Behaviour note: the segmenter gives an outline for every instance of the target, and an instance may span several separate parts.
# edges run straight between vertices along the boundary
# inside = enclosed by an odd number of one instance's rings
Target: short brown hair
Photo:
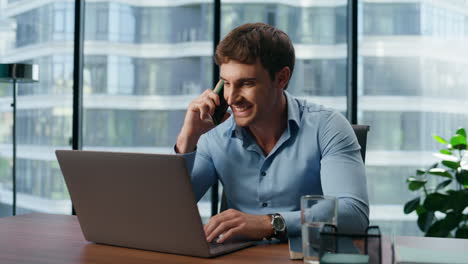
[[[248,64],[255,64],[258,58],[262,65],[268,72],[272,81],[275,78],[275,74],[281,70],[285,66],[289,67],[292,77],[295,61],[295,55],[294,48],[287,34],[276,28],[267,24],[261,23],[248,23],[240,26],[232,30],[219,44],[216,49],[215,56],[215,61],[217,65],[233,60]]]

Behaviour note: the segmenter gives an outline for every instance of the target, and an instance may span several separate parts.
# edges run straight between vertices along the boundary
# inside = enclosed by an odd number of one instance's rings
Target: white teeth
[[[248,108],[244,106],[242,107],[234,107],[236,111],[237,111],[241,112],[246,110]]]

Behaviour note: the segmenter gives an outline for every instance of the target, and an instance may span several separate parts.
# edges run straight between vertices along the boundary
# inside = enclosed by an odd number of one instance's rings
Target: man
[[[235,235],[240,235],[255,239],[276,237],[281,239],[300,233],[300,196],[308,194],[322,194],[338,197],[338,228],[342,231],[355,232],[364,230],[368,224],[368,201],[364,168],[357,139],[347,120],[340,113],[295,98],[285,91],[292,74],[295,60],[294,49],[289,38],[284,32],[265,24],[257,23],[242,25],[230,32],[217,47],[215,61],[220,67],[220,76],[224,83],[224,96],[234,115],[215,127],[210,115],[220,103],[218,95],[209,89],[190,103],[174,150],[184,155],[190,170],[195,194],[198,201],[218,179],[223,183],[229,209],[212,217],[204,227],[208,242],[218,237],[217,242],[221,243]]]

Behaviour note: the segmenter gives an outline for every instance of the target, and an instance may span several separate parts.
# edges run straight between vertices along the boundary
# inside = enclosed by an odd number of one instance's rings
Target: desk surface
[[[45,264],[52,263],[91,263],[95,264],[104,263],[149,263],[153,264],[158,263],[215,263],[219,264],[230,263],[248,264],[253,263],[303,263],[302,260],[290,260],[287,244],[264,245],[248,248],[213,259],[206,259],[147,251],[95,244],[89,242],[84,239],[76,216],[41,214],[36,213],[4,218],[0,218],[0,263],[4,264],[15,263],[41,263]],[[397,242],[401,245],[431,249],[452,249],[465,250],[468,246],[468,240],[437,238],[411,237],[396,237]],[[391,248],[388,237],[384,237],[382,248],[382,264],[389,264],[392,260]]]
[[[0,219],[0,263],[4,264],[11,263],[114,263],[152,263],[240,263],[244,264],[253,263],[302,263],[302,261],[295,261],[289,260],[289,254],[287,244],[265,245],[248,248],[216,258],[208,259],[190,257],[132,249],[95,244],[86,241],[81,232],[76,216],[40,214],[28,214]]]

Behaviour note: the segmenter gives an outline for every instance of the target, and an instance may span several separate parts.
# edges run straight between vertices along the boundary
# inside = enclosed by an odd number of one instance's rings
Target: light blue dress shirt
[[[293,97],[285,91],[287,101],[288,121],[287,127],[270,153],[266,157],[251,135],[243,128],[237,126],[232,116],[224,122],[200,137],[195,152],[184,154],[192,179],[194,193],[198,201],[218,179],[222,182],[227,199],[227,207],[251,214],[263,214],[280,213],[285,220],[289,236],[299,235],[301,230],[300,215],[300,196],[310,194],[334,196],[338,198],[338,230],[345,232],[361,232],[368,226],[368,200],[364,165],[361,157],[359,144],[352,128],[346,119],[338,112]]]

